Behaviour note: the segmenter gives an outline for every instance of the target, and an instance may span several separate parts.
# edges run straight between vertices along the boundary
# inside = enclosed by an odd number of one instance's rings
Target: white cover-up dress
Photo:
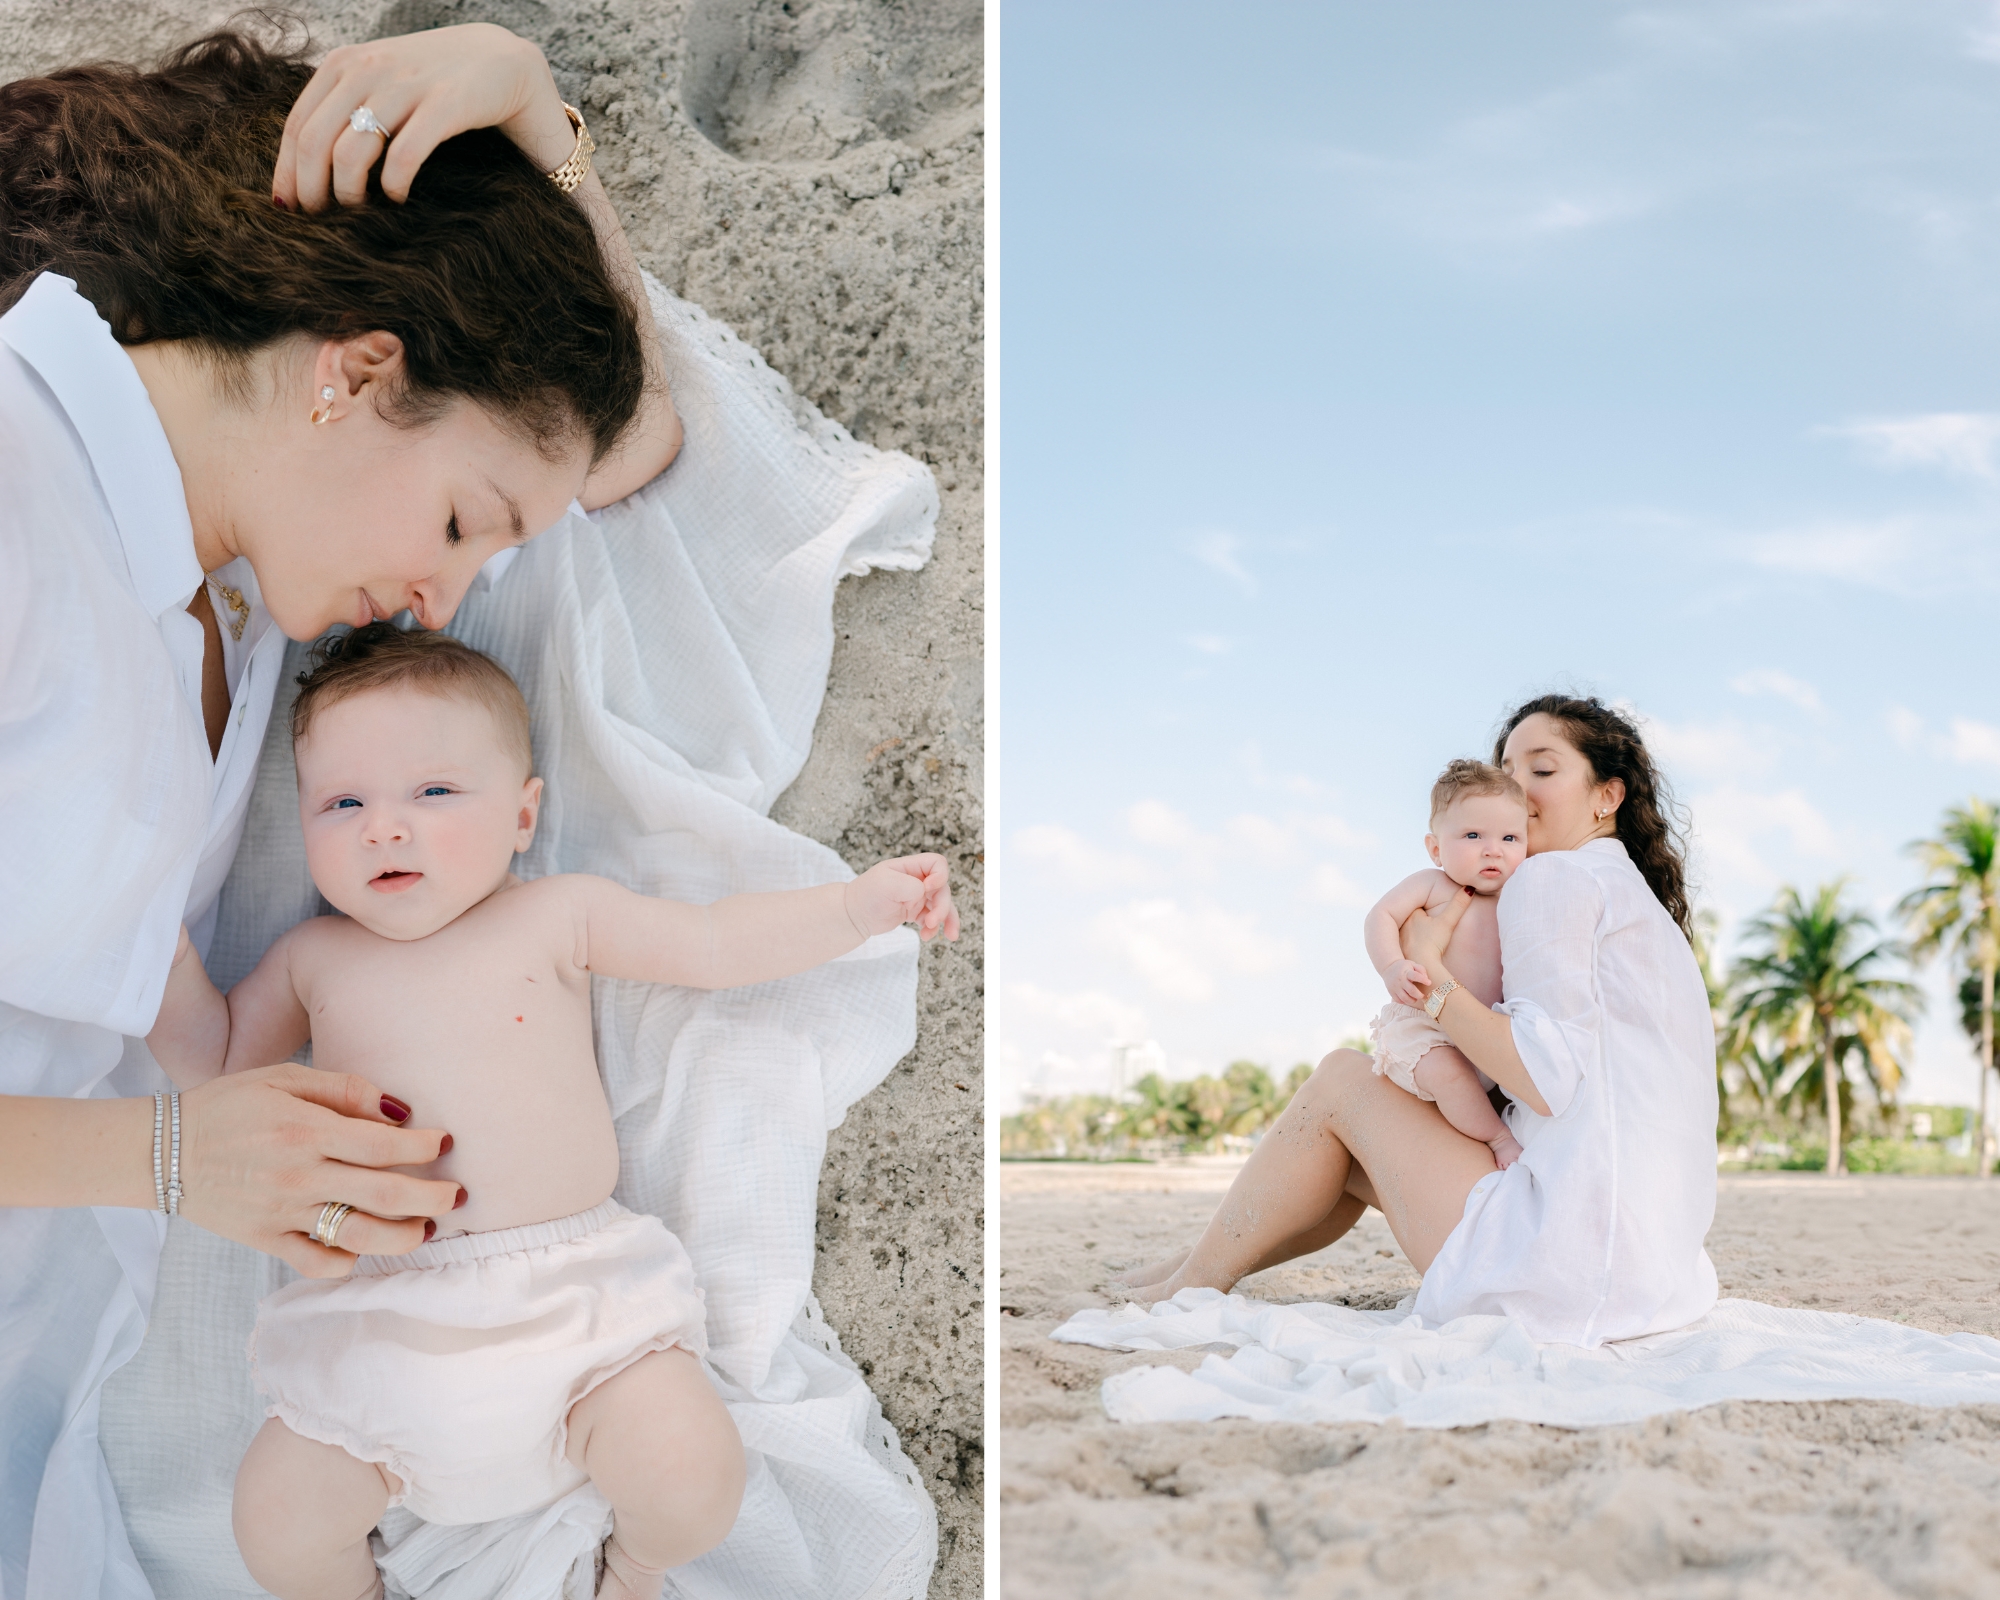
[[[1717,1112],[1713,1027],[1705,987],[1690,947],[1616,839],[1599,839],[1572,851],[1544,852],[1525,861],[1501,892],[1498,910],[1506,1014],[1523,1064],[1551,1111],[1545,1118],[1516,1102],[1506,1117],[1524,1152],[1519,1161],[1473,1186],[1462,1217],[1424,1277],[1413,1309],[1430,1325],[1478,1313],[1511,1316],[1536,1340],[1585,1346],[1683,1327],[1706,1314],[1717,1300],[1717,1276],[1703,1246],[1715,1206],[1714,1130]]]
[[[183,918],[206,955],[221,887],[239,846],[286,643],[264,608],[247,560],[213,574],[243,596],[247,618],[215,597],[232,705],[218,758],[211,760],[200,714],[203,628],[185,609],[202,580],[178,466],[141,379],[94,309],[64,277],[44,273],[0,320],[0,838],[0,1094],[105,1098],[169,1087],[149,1058],[126,1043],[152,1026]],[[0,1209],[0,1434],[0,1596],[95,1595],[102,1571],[138,1574],[98,1448],[99,1393],[105,1377],[131,1357],[145,1331],[166,1219],[138,1209]],[[30,1527],[38,1553],[29,1578]]]

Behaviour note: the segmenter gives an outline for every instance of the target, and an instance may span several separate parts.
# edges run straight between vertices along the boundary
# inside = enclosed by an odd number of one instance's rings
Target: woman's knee
[[[1315,1100],[1328,1101],[1343,1097],[1352,1090],[1357,1082],[1364,1082],[1374,1076],[1371,1057],[1364,1052],[1350,1048],[1340,1048],[1322,1058],[1301,1088],[1301,1096],[1310,1093]]]

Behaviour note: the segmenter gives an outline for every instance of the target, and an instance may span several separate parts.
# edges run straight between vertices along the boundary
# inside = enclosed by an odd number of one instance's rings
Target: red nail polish
[[[426,1219],[424,1225],[424,1239],[427,1243],[432,1239],[436,1231],[436,1224],[434,1220]]]
[[[467,1203],[468,1195],[465,1187],[459,1186],[457,1193],[457,1197],[454,1202],[453,1209],[461,1208]]]
[[[452,1134],[446,1133],[441,1140],[439,1151],[440,1156],[447,1154],[453,1149],[454,1141]]]
[[[274,207],[282,212],[288,210],[286,203],[281,196],[274,194],[272,200]]]
[[[395,1097],[386,1094],[381,1097],[380,1108],[383,1115],[393,1122],[400,1125],[408,1120],[412,1109]]]

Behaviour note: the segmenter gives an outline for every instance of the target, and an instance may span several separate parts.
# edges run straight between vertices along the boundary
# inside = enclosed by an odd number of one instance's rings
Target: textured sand
[[[979,1591],[981,1479],[981,964],[982,16],[977,0],[403,0],[389,3],[298,3],[327,45],[463,21],[496,21],[540,42],[566,96],[585,110],[600,146],[596,161],[644,265],[755,344],[796,389],[868,441],[912,452],[937,471],[945,506],[930,567],[843,584],[835,609],[840,638],[811,762],[774,814],[859,864],[926,847],[950,855],[966,927],[960,945],[925,955],[917,1048],[833,1135],[820,1189],[818,1296],[930,1484],[940,1512],[941,1556],[933,1596]],[[0,0],[0,81],[85,58],[143,59],[237,9],[182,0]]]
[[[1120,1268],[1189,1241],[1228,1184],[1233,1162],[1169,1166],[1008,1166],[1002,1169],[1003,1593],[1018,1600],[1143,1595],[1205,1596],[1668,1597],[1990,1597],[2000,1592],[2000,1406],[1935,1410],[1886,1403],[1740,1404],[1581,1433],[1510,1422],[1440,1433],[1370,1425],[1110,1424],[1097,1387],[1114,1370],[1167,1360],[1194,1367],[1200,1354],[1123,1354],[1049,1342],[1045,1334],[1075,1309],[1109,1303],[1099,1287]],[[1710,1246],[1726,1295],[1902,1319],[1927,1329],[2000,1334],[2000,1186],[1946,1178],[1725,1176]],[[1417,1279],[1373,1212],[1350,1236],[1319,1256],[1246,1280],[1245,1291],[1275,1300],[1325,1298],[1365,1307],[1391,1306]]]

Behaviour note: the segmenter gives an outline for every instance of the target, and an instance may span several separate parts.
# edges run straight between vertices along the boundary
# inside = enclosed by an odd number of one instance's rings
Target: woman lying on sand
[[[1714,1038],[1706,993],[1691,949],[1683,857],[1670,829],[1662,785],[1634,724],[1599,702],[1550,695],[1522,705],[1505,721],[1493,759],[1526,792],[1528,857],[1507,881],[1497,907],[1507,998],[1490,1010],[1454,979],[1445,952],[1472,896],[1453,895],[1439,911],[1415,910],[1402,927],[1402,953],[1429,981],[1419,986],[1451,1044],[1511,1097],[1505,1121],[1523,1153],[1502,1171],[1489,1145],[1456,1129],[1437,1108],[1375,1073],[1368,1054],[1340,1049],[1323,1060],[1246,1163],[1193,1249],[1130,1275],[1124,1283],[1149,1303],[1191,1286],[1230,1290],[1244,1276],[1325,1248],[1375,1205],[1423,1278],[1414,1309],[1432,1325],[1474,1313],[1512,1316],[1535,1340],[1589,1345],[1682,1327],[1707,1313],[1717,1298],[1716,1275],[1702,1245],[1714,1215]]]

